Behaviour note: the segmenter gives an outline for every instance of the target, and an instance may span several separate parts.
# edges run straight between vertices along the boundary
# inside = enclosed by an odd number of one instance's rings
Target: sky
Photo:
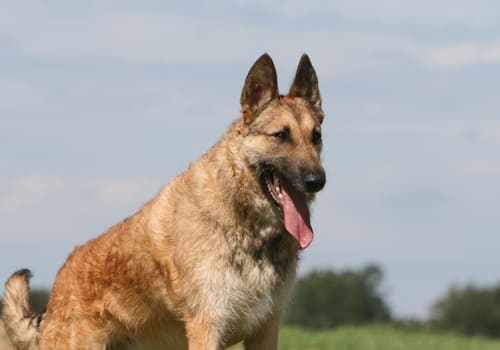
[[[222,136],[231,121],[239,117],[239,98],[247,70],[264,51],[273,56],[282,93],[287,91],[302,52],[308,53],[318,74],[325,114],[323,159],[327,173],[327,186],[318,196],[313,208],[314,242],[301,256],[300,275],[315,269],[357,269],[374,262],[386,272],[382,289],[395,316],[426,318],[433,303],[453,285],[492,286],[500,282],[500,112],[498,94],[500,90],[500,3],[495,1],[324,1],[159,1],[92,1],[80,2],[0,1],[0,281],[22,266],[34,271],[33,286],[48,287],[72,248],[101,233],[134,212]]]

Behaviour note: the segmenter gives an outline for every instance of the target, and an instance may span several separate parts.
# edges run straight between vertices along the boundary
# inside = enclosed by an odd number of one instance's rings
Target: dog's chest
[[[230,336],[243,336],[251,334],[268,319],[270,315],[282,308],[294,277],[296,265],[296,251],[293,247],[294,242],[290,242],[288,237],[281,234],[272,239],[268,240],[257,249],[242,249],[241,245],[232,247],[224,268],[219,270],[217,279],[218,291],[212,296],[212,300],[221,320],[225,320],[226,333]]]
[[[227,335],[239,335],[243,336],[251,334],[274,312],[276,307],[282,304],[281,296],[286,283],[283,282],[270,263],[267,267],[264,263],[263,266],[247,266],[243,271],[232,269],[227,269],[221,279],[221,287],[217,297],[216,295],[220,319],[224,320]]]

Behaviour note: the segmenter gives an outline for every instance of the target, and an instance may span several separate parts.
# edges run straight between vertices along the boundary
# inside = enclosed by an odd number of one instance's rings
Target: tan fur
[[[288,172],[300,182],[300,169],[321,169],[319,157],[322,144],[311,142],[311,133],[319,129],[323,118],[315,73],[307,57],[303,57],[289,95],[278,96],[273,61],[264,54],[249,72],[242,95],[242,117],[233,123],[223,138],[185,171],[164,187],[162,191],[137,212],[98,237],[75,249],[59,272],[52,290],[39,341],[31,334],[31,345],[23,347],[15,334],[23,332],[14,320],[23,319],[29,308],[26,303],[27,280],[15,275],[7,282],[5,323],[14,344],[20,349],[62,350],[75,349],[161,349],[220,350],[242,340],[247,350],[276,350],[280,319],[295,276],[298,252],[297,242],[285,231],[281,212],[260,183],[258,170],[261,163],[268,162],[284,167],[279,171]],[[285,125],[290,129],[291,142],[279,143],[273,134]],[[9,315],[17,309],[22,311],[20,315]],[[310,201],[313,196],[313,192],[305,194]]]

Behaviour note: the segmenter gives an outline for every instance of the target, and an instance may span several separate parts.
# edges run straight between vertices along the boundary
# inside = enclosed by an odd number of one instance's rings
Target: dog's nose
[[[326,181],[325,171],[322,169],[314,171],[308,171],[304,173],[303,177],[304,185],[306,192],[317,192],[321,190],[324,186]]]

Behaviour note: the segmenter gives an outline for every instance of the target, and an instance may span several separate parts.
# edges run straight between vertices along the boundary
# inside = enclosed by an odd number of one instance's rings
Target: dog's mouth
[[[285,227],[288,233],[296,239],[300,249],[305,249],[310,245],[313,239],[313,231],[310,222],[310,216],[305,193],[298,190],[283,177],[267,169],[262,176],[263,181],[272,200],[281,210],[283,214]]]

